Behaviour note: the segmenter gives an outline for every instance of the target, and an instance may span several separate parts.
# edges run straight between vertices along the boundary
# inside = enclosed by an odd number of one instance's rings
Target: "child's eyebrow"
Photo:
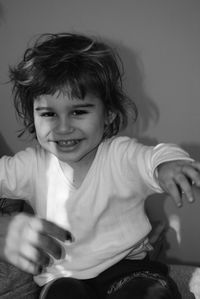
[[[80,108],[91,108],[95,106],[95,104],[91,103],[82,103],[84,104],[80,103],[82,104],[73,104],[70,108],[74,109],[75,107],[75,109]],[[43,106],[39,106],[35,108],[36,111],[47,110],[51,110],[54,108],[50,107]]]
[[[75,108],[88,108],[93,107],[96,105],[92,103],[82,103],[84,104],[80,103],[82,104],[73,104],[72,107]]]
[[[48,107],[43,106],[45,107],[40,106],[42,107],[36,107],[35,109],[36,111],[47,110],[52,110],[52,108]]]

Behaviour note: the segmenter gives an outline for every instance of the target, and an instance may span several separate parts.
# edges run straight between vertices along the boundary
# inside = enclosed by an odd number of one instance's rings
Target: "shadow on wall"
[[[193,158],[198,161],[200,161],[200,143],[194,143],[190,144],[188,143],[185,143],[181,144],[181,147],[188,152],[191,156]]]
[[[166,230],[168,230],[169,226],[169,220],[164,208],[165,204],[165,201],[168,200],[168,196],[164,193],[160,194],[154,194],[148,197],[146,201],[145,207],[147,215],[150,220],[150,222],[162,222],[165,226]],[[162,250],[160,253],[159,258],[160,258],[164,261],[166,261],[166,255],[167,251],[170,247],[170,245],[167,240],[166,235],[163,235],[162,238]]]
[[[173,252],[177,252],[177,257],[179,252],[181,252],[181,245],[178,240],[177,231],[171,226],[170,221],[171,215],[167,217],[164,208],[164,204],[165,200],[172,200],[169,195],[163,194],[156,194],[151,196],[147,199],[146,206],[147,213],[151,221],[152,220],[161,221],[165,223],[167,231],[166,232],[170,237],[170,244],[167,240],[166,236],[164,237],[163,242],[163,250],[160,258],[164,261],[168,263],[177,264],[182,264],[182,263],[196,266],[200,266],[198,262],[191,261],[191,256],[189,260],[183,260],[180,254],[180,258],[176,257],[168,256],[167,252],[170,248],[173,243]],[[197,226],[196,221],[198,221],[197,216],[191,221],[189,220],[191,216],[190,213],[191,209],[188,213],[188,219],[190,223],[190,227],[188,229],[188,222],[182,221],[181,224],[181,239],[185,239],[189,229],[191,233],[197,230],[196,224]],[[191,157],[200,162],[200,143],[195,143],[191,144],[185,143],[180,145],[181,147],[189,153]],[[200,201],[200,188],[193,186],[193,194],[196,202]],[[184,205],[188,205],[187,204],[183,199]],[[174,210],[176,207],[174,204]],[[195,232],[194,235],[195,237]],[[195,238],[194,241],[195,243]]]
[[[139,138],[147,130],[151,123],[157,124],[159,117],[159,111],[157,106],[153,100],[147,95],[144,84],[145,76],[143,63],[139,55],[133,50],[128,48],[122,44],[108,40],[106,40],[109,45],[113,48],[117,50],[121,58],[124,69],[124,73],[123,80],[124,88],[129,98],[136,104],[138,111],[138,118],[136,122],[132,122],[130,120],[128,128],[122,133],[137,138]],[[148,144],[154,143],[157,141],[146,140]],[[145,140],[142,141],[145,142]]]
[[[0,157],[2,157],[4,155],[12,156],[13,154],[13,153],[9,147],[1,133],[0,134]]]

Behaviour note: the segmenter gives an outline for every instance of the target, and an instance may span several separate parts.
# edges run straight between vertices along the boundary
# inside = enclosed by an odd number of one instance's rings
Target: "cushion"
[[[189,283],[192,276],[196,268],[195,266],[183,265],[171,265],[169,266],[170,270],[170,273],[169,273],[172,278],[176,283],[182,295],[182,299],[195,299],[195,296],[190,292],[189,287]]]
[[[22,271],[10,264],[6,262],[2,261],[0,261],[0,298],[3,299],[26,299],[24,298],[31,299],[38,298],[38,286],[34,283],[33,278],[31,274],[28,274]]]
[[[20,270],[14,266],[4,261],[0,260],[0,298],[3,299],[25,299],[25,298],[29,299],[38,298],[38,286],[34,283],[32,275]],[[23,200],[15,200],[4,198],[0,198],[0,217],[4,217],[18,213],[23,211],[25,206]]]

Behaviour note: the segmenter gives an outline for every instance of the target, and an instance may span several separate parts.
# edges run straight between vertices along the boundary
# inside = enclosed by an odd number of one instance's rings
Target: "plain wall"
[[[8,67],[19,61],[30,39],[37,34],[47,32],[74,31],[101,37],[113,46],[118,48],[124,62],[125,71],[124,82],[127,93],[138,105],[140,113],[138,124],[128,129],[127,134],[138,136],[148,144],[160,142],[168,142],[177,143],[190,152],[193,157],[200,160],[200,140],[199,136],[200,118],[200,0],[72,0],[5,0],[0,2],[0,121],[1,147],[0,154],[10,154],[24,148],[30,142],[17,139],[17,131],[20,127],[15,115],[11,98],[11,87],[8,83]],[[171,198],[165,195],[157,195],[149,199],[147,203],[149,214],[154,219],[160,219],[168,221],[172,228],[167,231],[167,241],[168,247],[166,253],[167,259],[182,262],[200,263],[200,196],[197,190],[196,195],[196,202],[192,205],[185,202],[182,209],[176,208]]]

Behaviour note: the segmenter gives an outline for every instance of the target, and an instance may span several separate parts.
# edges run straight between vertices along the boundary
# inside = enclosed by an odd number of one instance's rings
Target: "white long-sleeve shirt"
[[[79,188],[75,189],[73,185],[72,170],[70,166],[62,163],[52,154],[47,152],[39,146],[35,148],[29,148],[18,153],[13,157],[4,157],[0,159],[0,197],[23,198],[29,202],[38,216],[49,220],[71,231],[75,238],[75,242],[71,243],[67,242],[62,243],[66,253],[65,258],[55,262],[41,274],[35,277],[37,284],[42,285],[53,279],[65,276],[71,276],[76,278],[85,279],[94,277],[123,258],[142,258],[148,249],[146,245],[151,226],[145,213],[144,206],[145,200],[150,194],[162,191],[157,182],[154,173],[157,166],[163,162],[167,161],[183,159],[191,160],[188,154],[175,145],[161,144],[155,147],[145,146],[127,137],[117,137],[105,141],[99,146],[96,156],[84,180]]]

